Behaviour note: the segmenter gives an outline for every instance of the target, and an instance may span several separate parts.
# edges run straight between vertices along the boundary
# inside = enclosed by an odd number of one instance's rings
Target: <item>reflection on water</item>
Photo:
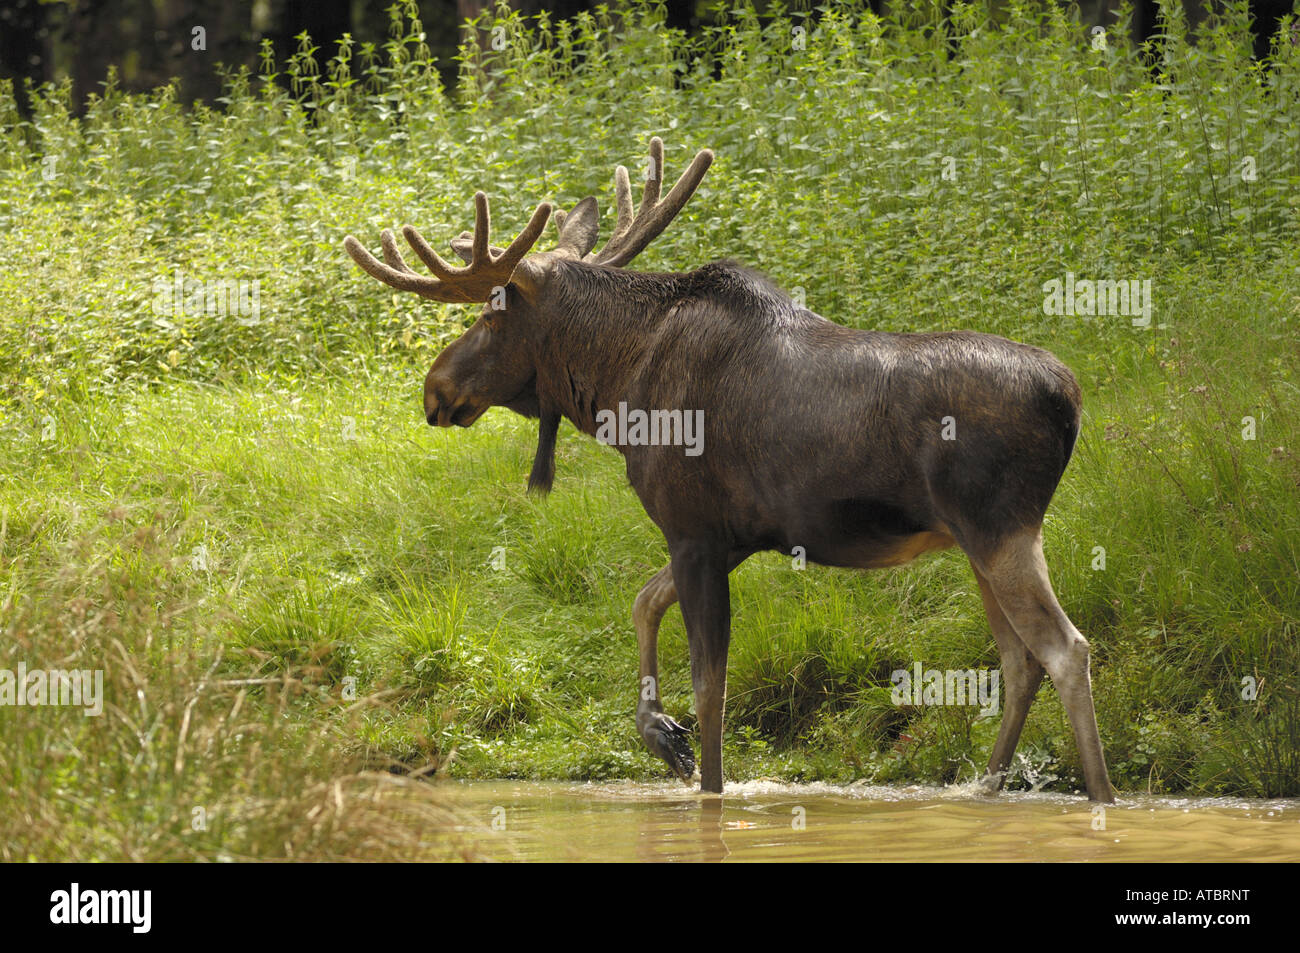
[[[1300,861],[1300,800],[1188,799],[1132,795],[1103,811],[1081,797],[1038,793],[1010,793],[987,798],[965,787],[902,787],[755,782],[728,784],[725,797],[703,796],[677,783],[564,783],[491,781],[439,784],[438,790],[465,820],[461,830],[472,850],[487,859],[557,861],[1106,861]]]

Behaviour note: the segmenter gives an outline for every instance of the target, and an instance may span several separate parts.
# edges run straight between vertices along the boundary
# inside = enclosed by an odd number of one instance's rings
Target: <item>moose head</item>
[[[450,242],[465,267],[450,266],[411,225],[402,228],[403,237],[434,277],[417,274],[407,265],[390,230],[381,232],[382,263],[351,235],[344,238],[346,251],[366,273],[392,287],[441,302],[484,305],[479,319],[437,357],[425,378],[423,407],[429,425],[470,427],[491,406],[501,406],[542,421],[538,452],[529,488],[548,490],[552,481],[554,439],[560,416],[558,408],[546,407],[538,391],[539,359],[544,350],[542,340],[572,298],[556,288],[555,275],[563,262],[618,268],[627,265],[669,225],[697,189],[714,158],[711,150],[701,150],[662,200],[663,142],[656,136],[650,140],[648,173],[639,207],[634,214],[628,169],[618,165],[615,175],[617,221],[611,237],[599,251],[593,251],[598,237],[598,210],[594,197],[586,197],[569,212],[555,211],[559,235],[555,249],[533,253],[553,210],[550,202],[539,203],[523,231],[504,249],[489,245],[490,205],[483,191],[475,193],[475,228]]]

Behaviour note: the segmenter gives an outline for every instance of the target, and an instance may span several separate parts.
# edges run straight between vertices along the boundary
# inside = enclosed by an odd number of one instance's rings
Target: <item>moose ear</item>
[[[581,260],[594,248],[598,235],[598,209],[594,197],[588,196],[582,200],[566,215],[555,215],[559,226],[559,242],[555,251],[566,257],[570,257]]]
[[[471,232],[467,231],[463,231],[459,236],[451,241],[451,246],[454,252],[468,265],[472,260],[472,244],[473,236]]]
[[[467,264],[472,263],[473,233],[468,231],[463,231],[458,237],[452,240],[450,244],[454,252]],[[504,250],[495,246],[490,246],[490,251],[493,256],[500,256]]]
[[[551,253],[540,253],[523,258],[516,266],[510,276],[510,282],[516,286],[526,298],[535,301],[540,298],[544,287],[551,273]]]

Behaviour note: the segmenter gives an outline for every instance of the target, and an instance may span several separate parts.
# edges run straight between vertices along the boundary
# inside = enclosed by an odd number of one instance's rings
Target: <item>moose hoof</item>
[[[637,720],[643,723],[638,726],[647,746],[652,753],[664,760],[682,781],[689,784],[695,771],[696,764],[693,750],[689,740],[689,731],[671,718],[661,713],[651,713],[648,718]]]

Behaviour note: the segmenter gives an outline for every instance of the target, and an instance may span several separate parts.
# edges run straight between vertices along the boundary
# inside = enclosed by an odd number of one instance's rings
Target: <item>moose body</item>
[[[650,516],[669,538],[711,534],[739,551],[803,549],[810,560],[832,566],[876,568],[907,562],[922,552],[966,540],[970,546],[1040,520],[1071,453],[1079,422],[1079,390],[1069,370],[1047,352],[990,335],[973,333],[903,334],[846,329],[800,307],[759,275],[728,263],[718,263],[674,280],[664,275],[665,301],[629,331],[644,342],[644,350],[625,381],[612,381],[601,403],[625,401],[630,408],[704,410],[704,452],[692,457],[676,445],[621,445],[630,481]],[[593,434],[590,414],[575,408],[565,415]],[[606,338],[618,335],[613,314],[596,317]]]
[[[489,249],[486,199],[479,194],[476,230],[452,243],[469,267],[453,270],[409,227],[405,237],[438,278],[418,277],[406,267],[389,233],[384,233],[385,266],[349,237],[348,252],[374,277],[442,301],[494,301],[471,328],[438,357],[426,378],[424,408],[429,424],[469,426],[493,404],[540,419],[540,436],[530,486],[550,489],[556,431],[561,416],[595,437],[602,415],[622,406],[647,411],[703,412],[703,451],[692,455],[673,442],[620,443],[630,483],[667,541],[671,561],[645,585],[632,607],[641,657],[637,726],[645,744],[685,780],[696,764],[685,730],[664,712],[658,692],[657,632],[664,611],[678,601],[686,623],[701,744],[701,788],[722,791],[722,725],[730,628],[728,572],[758,550],[801,551],[818,564],[866,568],[900,565],[929,550],[960,546],[971,562],[1002,661],[1006,700],[986,779],[990,791],[1000,787],[1044,671],[1050,674],[1069,714],[1090,798],[1113,799],[1092,708],[1087,643],[1062,612],[1049,583],[1041,546],[1040,525],[1080,430],[1080,390],[1069,370],[1047,351],[979,333],[903,334],[847,329],[802,308],[760,275],[725,261],[682,274],[632,273],[620,268],[666,226],[697,186],[712,156],[703,152],[662,203],[651,181],[634,220],[625,170],[615,176],[620,220],[606,248],[594,256],[597,210],[589,197],[562,218],[557,249],[525,257],[551,210],[542,205],[509,250]],[[652,168],[662,170],[662,144],[651,144]]]

